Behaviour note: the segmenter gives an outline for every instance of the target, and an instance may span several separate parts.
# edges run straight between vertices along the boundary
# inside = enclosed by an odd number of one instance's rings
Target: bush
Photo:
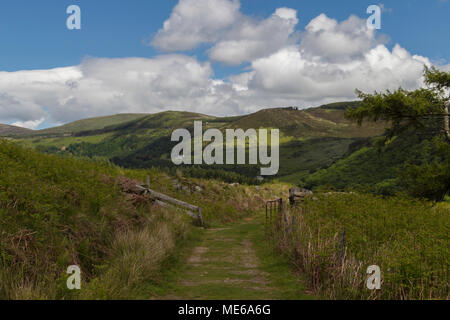
[[[403,184],[410,195],[415,197],[424,198],[436,201],[442,201],[449,192],[450,190],[450,145],[447,143],[439,139],[435,139],[434,142],[436,150],[437,158],[431,163],[420,165],[407,165],[406,170],[403,174]]]

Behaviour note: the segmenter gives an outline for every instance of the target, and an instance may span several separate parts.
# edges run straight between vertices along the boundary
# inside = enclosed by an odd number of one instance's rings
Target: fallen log
[[[171,197],[161,193],[155,191],[148,188],[143,187],[139,185],[136,185],[136,189],[140,191],[145,194],[147,194],[147,193],[152,197],[161,202],[166,202],[172,205],[182,207],[189,210],[187,210],[187,214],[193,217],[198,219],[201,225],[204,226],[203,221],[201,208],[182,201]],[[193,212],[198,212],[196,213]]]
[[[163,207],[165,207],[178,208],[168,203],[160,201],[161,200],[155,200],[155,203],[160,206]],[[186,210],[186,214],[190,216],[195,219],[199,219],[199,215],[196,213],[192,212],[188,210]]]

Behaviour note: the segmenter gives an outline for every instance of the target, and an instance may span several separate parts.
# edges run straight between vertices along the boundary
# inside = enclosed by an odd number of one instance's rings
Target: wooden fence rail
[[[152,198],[156,199],[157,203],[162,206],[172,206],[181,207],[185,209],[187,214],[194,218],[198,220],[201,226],[205,226],[204,225],[202,214],[202,209],[199,207],[182,201],[171,197],[148,188],[136,184],[136,188],[144,194],[149,194]]]

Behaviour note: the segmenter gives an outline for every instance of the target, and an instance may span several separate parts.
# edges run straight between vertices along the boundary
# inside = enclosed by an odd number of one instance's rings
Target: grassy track
[[[197,299],[201,300],[224,299],[230,300],[247,299],[263,300],[270,299],[311,299],[304,292],[304,288],[298,277],[292,274],[288,262],[283,258],[274,254],[268,243],[264,239],[264,225],[260,216],[246,219],[242,222],[219,228],[215,228],[202,231],[198,238],[196,245],[191,248],[190,254],[186,256],[185,262],[178,271],[172,287],[162,299]]]

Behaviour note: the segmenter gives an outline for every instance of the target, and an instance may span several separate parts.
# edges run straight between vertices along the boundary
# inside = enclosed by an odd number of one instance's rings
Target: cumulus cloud
[[[25,122],[20,121],[12,123],[13,126],[15,126],[30,129],[34,130],[38,128],[45,120],[46,119],[42,118],[37,120],[23,121]]]
[[[308,102],[312,104],[340,100],[354,99],[355,87],[367,92],[376,90],[393,89],[402,86],[407,89],[414,89],[422,85],[422,73],[424,64],[430,64],[427,58],[416,56],[412,56],[404,49],[397,45],[390,52],[384,45],[379,45],[366,52],[360,60],[354,60],[343,63],[318,62],[310,59],[295,47],[286,48],[268,57],[254,61],[252,67],[254,71],[247,81],[247,89],[264,93],[265,96],[282,98],[295,104],[295,101]]]
[[[235,25],[224,37],[224,38],[212,47],[209,52],[211,59],[233,65],[235,65],[269,55],[286,46],[293,43],[296,39],[293,36],[297,23],[298,25],[297,11],[289,8],[279,8],[270,18],[260,21],[258,21],[248,18],[241,19],[240,23]]]
[[[26,97],[21,98],[19,99],[9,94],[0,92],[0,121],[5,122],[9,121],[11,119],[27,119],[39,117],[43,115],[41,108],[35,102],[31,101],[26,102]],[[0,79],[4,74],[0,73]]]
[[[180,51],[192,49],[203,43],[208,43],[216,41],[226,29],[230,27],[239,17],[240,2],[237,0],[180,0],[173,10],[169,19],[164,22],[163,28],[159,30],[152,42],[154,46],[165,51]]]
[[[186,110],[226,115],[239,113],[238,105],[228,99],[231,85],[212,78],[212,70],[209,63],[202,63],[191,57],[183,55],[164,55],[149,59],[141,58],[106,59],[87,59],[78,66],[47,70],[8,72],[0,72],[0,121],[13,123],[31,128],[44,118],[47,122],[62,123],[88,117],[128,112],[143,113],[153,113],[169,110]]]
[[[366,29],[365,21],[354,16],[340,22],[321,14],[308,24],[299,45],[293,45],[281,49],[275,53],[263,58],[255,59],[251,64],[251,71],[232,78],[235,89],[241,93],[245,93],[247,101],[261,106],[312,105],[338,101],[355,99],[355,89],[371,92],[378,90],[395,89],[401,86],[406,89],[415,89],[423,85],[423,79],[422,74],[424,65],[432,65],[428,58],[416,55],[412,55],[398,44],[391,50],[377,40],[373,30]]]
[[[212,60],[232,65],[236,65],[271,54],[295,41],[294,30],[299,21],[297,17],[297,11],[289,8],[278,8],[269,18],[260,20],[244,15],[239,11],[240,3],[236,0],[180,0],[161,30],[159,30],[152,42],[153,46],[166,51],[182,51],[192,49],[203,43],[215,44],[209,51],[209,55]]]
[[[183,110],[215,115],[235,115],[257,111],[262,108],[293,105],[304,107],[345,100],[355,99],[355,88],[368,92],[376,90],[395,89],[401,86],[407,89],[414,89],[423,85],[422,73],[424,64],[431,65],[429,59],[410,53],[398,44],[389,50],[377,37],[373,30],[366,30],[364,21],[354,16],[339,22],[322,14],[309,23],[296,43],[287,36],[272,47],[255,42],[255,47],[249,39],[264,39],[265,30],[279,28],[285,35],[290,35],[297,23],[297,14],[295,10],[280,8],[271,17],[260,21],[245,18],[245,23],[228,30],[229,34],[218,37],[209,53],[215,59],[230,63],[237,63],[246,59],[251,61],[248,70],[223,79],[216,79],[210,62],[200,62],[196,58],[180,54],[165,54],[153,58],[87,59],[77,66],[47,70],[0,72],[0,121],[33,128],[45,121],[49,123],[63,123],[82,118],[128,112],[149,113],[171,110]],[[241,44],[235,48],[229,46],[230,38]],[[238,2],[222,1],[233,4],[238,7]],[[185,14],[185,8],[176,12]],[[441,67],[448,71],[449,65]],[[229,52],[221,56],[221,52]]]
[[[378,90],[395,89],[401,86],[406,89],[415,89],[423,85],[423,79],[422,74],[424,65],[432,65],[428,58],[412,54],[397,44],[390,50],[376,38],[374,31],[366,28],[365,21],[352,15],[341,23],[322,14],[308,24],[299,44],[286,47],[268,56],[254,60],[251,64],[251,71],[230,78],[239,94],[239,99],[246,100],[247,109],[250,105],[264,107],[293,105],[308,106],[331,102],[355,99],[355,88],[368,92]]]
[[[361,58],[370,48],[383,41],[375,38],[375,30],[367,28],[366,21],[355,16],[351,16],[346,20],[340,23],[334,19],[329,18],[324,13],[315,18],[306,26],[306,30],[302,36],[301,48],[306,56],[307,55],[312,59],[319,59],[323,61],[335,62],[342,61],[348,61]]]

